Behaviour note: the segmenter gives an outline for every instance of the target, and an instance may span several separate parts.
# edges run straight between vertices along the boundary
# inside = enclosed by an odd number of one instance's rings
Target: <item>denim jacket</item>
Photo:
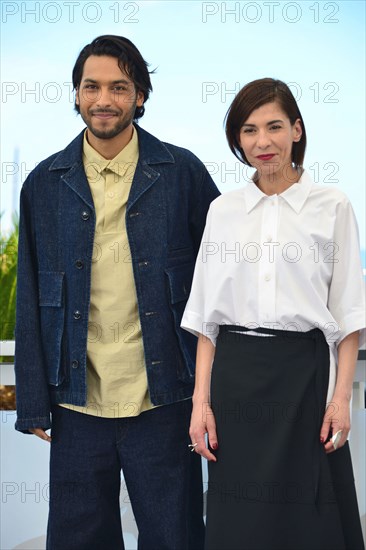
[[[15,367],[17,407],[16,429],[27,432],[29,428],[49,429],[51,404],[64,402],[85,406],[87,397],[86,374],[88,322],[95,223],[95,212],[91,193],[82,162],[83,132],[62,151],[41,162],[28,176],[21,190],[18,265]],[[180,328],[180,321],[189,295],[195,262],[210,202],[218,196],[219,192],[203,164],[189,151],[160,141],[137,126],[139,142],[139,158],[126,209],[126,228],[131,252],[143,341],[150,397],[154,405],[169,404],[191,396],[193,388],[196,338]]]

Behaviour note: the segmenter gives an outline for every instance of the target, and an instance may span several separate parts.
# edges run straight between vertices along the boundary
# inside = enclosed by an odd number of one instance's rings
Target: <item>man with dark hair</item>
[[[144,115],[144,105],[152,88],[147,65],[136,47],[124,37],[100,36],[81,51],[74,68],[75,107],[88,127],[62,151],[41,162],[25,181],[21,195],[15,364],[17,395],[17,430],[51,441],[46,431],[52,426],[50,469],[50,509],[47,540],[48,550],[124,549],[119,507],[120,473],[122,468],[139,532],[139,550],[202,549],[203,545],[201,458],[188,450],[196,339],[180,329],[180,322],[189,293],[196,258],[209,204],[219,193],[203,164],[189,151],[160,141],[132,122]]]

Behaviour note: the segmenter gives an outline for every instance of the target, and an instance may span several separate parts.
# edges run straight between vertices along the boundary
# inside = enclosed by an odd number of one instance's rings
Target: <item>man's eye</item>
[[[116,92],[122,92],[127,91],[127,88],[124,86],[116,86],[112,89]]]
[[[91,84],[87,84],[89,85],[85,85],[84,88],[89,90],[93,90],[96,89],[96,86]]]
[[[274,130],[280,129],[282,127],[279,125],[272,125],[270,128]]]

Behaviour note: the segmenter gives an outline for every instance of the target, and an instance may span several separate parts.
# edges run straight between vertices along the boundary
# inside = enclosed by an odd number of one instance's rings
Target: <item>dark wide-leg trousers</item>
[[[204,537],[201,464],[200,457],[188,450],[189,437],[188,433],[191,411],[191,399],[147,411],[136,417],[108,419],[87,415],[58,406],[54,407],[50,465],[50,505],[47,542],[47,550],[124,550],[119,500],[120,490],[120,473],[122,469],[139,533],[138,538],[138,550],[202,550]]]
[[[220,329],[212,371],[211,390],[212,408],[216,421],[218,441],[217,462],[210,462],[207,511],[206,550],[360,550],[364,549],[348,443],[330,455],[326,454],[320,440],[320,430],[325,412],[329,373],[329,349],[322,332],[317,329],[302,333],[262,329],[256,329],[267,336],[241,334],[243,327],[227,326]]]

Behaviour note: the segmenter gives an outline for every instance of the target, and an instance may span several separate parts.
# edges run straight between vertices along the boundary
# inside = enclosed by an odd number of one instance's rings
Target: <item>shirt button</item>
[[[90,215],[88,211],[83,211],[81,215],[82,219],[85,221],[87,221],[90,217]]]
[[[79,362],[77,360],[73,360],[71,364],[71,366],[73,369],[77,369],[79,366]]]
[[[270,274],[266,274],[265,277],[265,281],[267,282],[271,280],[271,275]]]
[[[114,193],[112,192],[108,192],[107,194],[108,198],[113,198],[114,197]]]
[[[77,311],[74,311],[73,316],[75,320],[79,320],[81,317],[81,312],[79,310],[75,310]]]
[[[84,266],[84,264],[82,260],[76,260],[75,265],[77,269],[82,269]]]
[[[267,242],[272,242],[272,237],[271,236],[267,236]]]

